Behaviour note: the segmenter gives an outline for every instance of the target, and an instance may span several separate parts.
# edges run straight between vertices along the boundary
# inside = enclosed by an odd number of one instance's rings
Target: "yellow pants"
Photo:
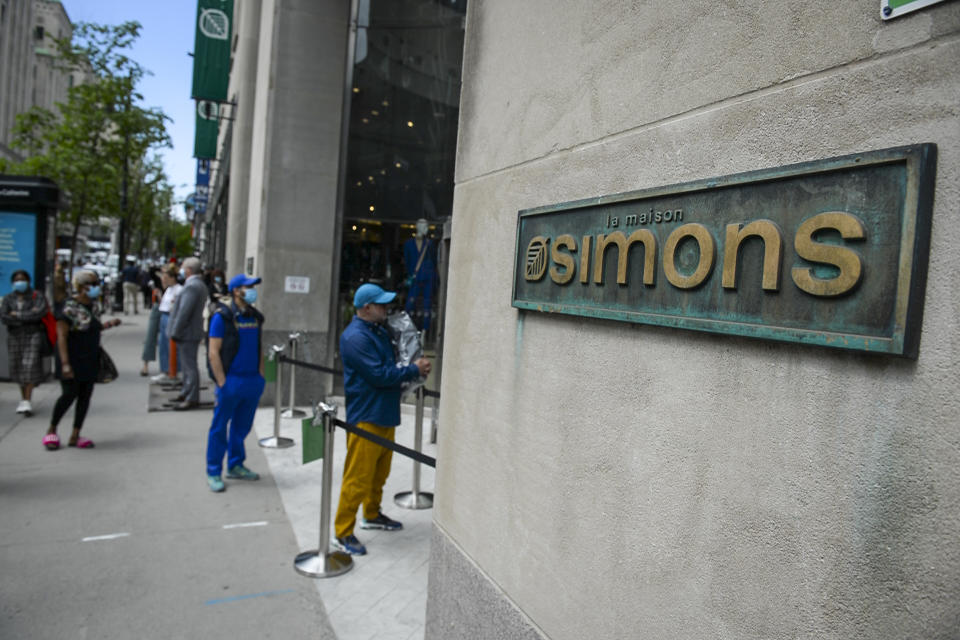
[[[365,519],[373,519],[379,515],[383,487],[390,471],[392,451],[349,432],[347,438],[347,452],[339,502],[335,519],[335,534],[339,539],[352,534],[356,523],[356,516],[359,506],[363,504]],[[395,428],[381,427],[372,423],[360,422],[355,426],[393,442],[394,438]]]

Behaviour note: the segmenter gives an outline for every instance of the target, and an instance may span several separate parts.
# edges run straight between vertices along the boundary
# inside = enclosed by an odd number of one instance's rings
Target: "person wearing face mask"
[[[208,488],[215,493],[225,491],[222,475],[224,455],[227,456],[227,479],[259,480],[259,475],[244,466],[245,456],[244,440],[251,430],[256,409],[264,389],[262,335],[263,315],[253,306],[257,299],[257,291],[254,287],[262,280],[239,274],[229,281],[230,304],[219,302],[210,319],[208,342],[209,371],[216,385],[216,404],[208,436],[206,459]]]
[[[185,279],[183,288],[176,298],[167,328],[167,332],[177,345],[178,363],[182,363],[183,379],[183,386],[178,400],[179,404],[174,405],[174,410],[188,410],[199,406],[200,381],[197,357],[199,345],[204,336],[203,327],[203,315],[208,296],[208,290],[202,279],[202,263],[197,257],[190,257],[183,260],[181,267],[181,273]]]
[[[340,353],[343,364],[347,422],[390,441],[394,440],[395,427],[400,424],[401,383],[428,374],[432,366],[426,358],[421,358],[405,367],[397,367],[392,343],[383,324],[387,317],[387,305],[396,298],[397,293],[385,291],[376,284],[366,283],[358,288],[353,298],[356,314],[340,337]],[[389,518],[380,511],[383,487],[390,470],[392,451],[348,432],[347,449],[340,497],[335,520],[336,546],[350,554],[365,555],[367,549],[353,534],[358,509],[362,504],[364,516],[360,528],[393,531],[402,529],[402,524]]]
[[[10,366],[10,376],[13,381],[19,384],[22,398],[16,410],[18,414],[32,415],[31,397],[33,388],[43,380],[44,375],[42,361],[44,343],[47,339],[42,319],[49,311],[48,303],[44,295],[30,287],[30,276],[25,270],[16,270],[11,277],[12,291],[5,296],[0,304],[0,317],[8,330],[8,355]]]
[[[98,299],[102,291],[98,274],[93,271],[81,270],[75,273],[73,281],[75,293],[73,297],[67,299],[62,310],[57,316],[56,374],[60,381],[62,393],[55,404],[49,428],[41,443],[48,449],[57,450],[61,444],[56,430],[59,422],[72,404],[76,401],[72,433],[68,443],[72,447],[85,449],[94,447],[93,441],[80,435],[99,370],[99,356],[101,331],[121,324],[119,318],[103,324]]]

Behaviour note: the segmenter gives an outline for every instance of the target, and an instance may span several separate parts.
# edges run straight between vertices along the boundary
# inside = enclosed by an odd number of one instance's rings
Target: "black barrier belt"
[[[303,361],[290,358],[281,354],[277,357],[279,361],[293,364],[326,373],[337,375],[343,375],[342,371]],[[426,397],[434,397],[438,398],[441,396],[439,392],[427,389],[424,386],[423,390]]]
[[[338,419],[333,419],[334,424],[351,433],[375,443],[381,446],[411,458],[421,463],[436,468],[436,459],[414,450],[403,446]]]
[[[343,375],[343,371],[299,360],[293,359],[281,354],[277,357],[279,361],[289,363],[322,372],[337,375]]]

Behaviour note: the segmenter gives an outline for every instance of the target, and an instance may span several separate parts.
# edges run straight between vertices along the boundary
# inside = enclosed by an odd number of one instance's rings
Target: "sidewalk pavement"
[[[336,638],[313,580],[295,574],[291,562],[306,540],[295,538],[274,479],[253,433],[247,440],[248,466],[263,473],[260,482],[229,481],[226,494],[213,494],[206,488],[204,452],[211,411],[146,413],[149,378],[139,377],[140,355],[147,315],[119,316],[127,323],[104,333],[104,345],[117,364],[121,378],[107,385],[97,385],[82,433],[96,442],[95,449],[46,451],[41,444],[60,385],[53,380],[35,390],[33,417],[15,415],[20,390],[13,383],[0,383],[0,638],[92,638],[103,639],[156,638]],[[387,557],[387,546],[370,539],[371,559]],[[72,426],[73,408],[59,425],[64,444]],[[303,471],[319,476],[318,462]]]
[[[354,566],[349,572],[333,578],[313,580],[339,640],[410,640],[423,638],[426,609],[428,568],[433,509],[409,510],[395,506],[394,494],[412,490],[414,461],[395,453],[392,459],[392,468],[383,493],[382,512],[404,524],[403,530],[392,532],[364,530],[357,526],[355,534],[368,550],[367,556],[353,556]],[[286,449],[264,449],[265,454],[301,551],[317,550],[318,546],[322,472],[322,460],[302,465],[301,419],[281,419],[280,435],[294,440],[294,446]],[[332,526],[338,501],[346,451],[346,432],[337,427],[334,437],[333,484],[331,492],[330,539],[334,537]],[[402,423],[396,433],[396,442],[414,449],[414,406],[402,405]],[[254,425],[257,439],[274,435],[274,410],[260,407]],[[422,451],[429,456],[436,457],[436,446],[429,443],[431,413],[428,404],[423,427]],[[422,493],[434,490],[434,469],[422,464],[420,486]],[[339,407],[338,418],[345,419],[343,398],[331,398]],[[300,407],[311,416],[310,407]],[[291,565],[295,555],[288,559]]]

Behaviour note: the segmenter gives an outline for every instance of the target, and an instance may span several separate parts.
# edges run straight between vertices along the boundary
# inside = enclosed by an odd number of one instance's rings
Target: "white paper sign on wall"
[[[310,277],[292,276],[285,276],[285,292],[303,294],[308,294],[310,290]]]

